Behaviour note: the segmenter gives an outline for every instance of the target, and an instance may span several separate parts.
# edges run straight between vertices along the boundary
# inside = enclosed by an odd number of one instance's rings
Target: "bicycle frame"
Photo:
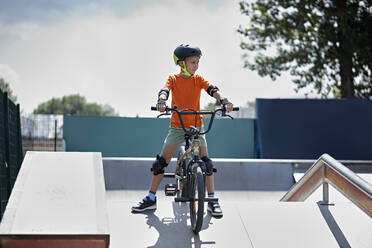
[[[222,116],[227,116],[233,119],[233,117],[227,115],[225,107],[212,111],[196,111],[189,109],[178,111],[177,106],[172,107],[174,108],[166,108],[164,113],[157,116],[170,115],[170,110],[177,114],[185,134],[185,139],[186,143],[185,150],[177,160],[177,168],[175,173],[170,175],[164,175],[167,177],[172,177],[176,178],[177,184],[177,189],[172,183],[168,189],[171,188],[171,194],[167,194],[167,185],[165,191],[166,195],[174,195],[184,189],[186,190],[186,194],[183,190],[181,197],[176,197],[175,202],[190,202],[190,215],[192,230],[197,234],[201,229],[204,211],[204,202],[214,202],[218,201],[218,198],[205,198],[205,164],[199,157],[200,141],[198,136],[208,133],[211,129],[216,113],[220,111],[222,112]],[[182,117],[182,115],[191,115],[189,114],[196,115],[206,114],[211,115],[211,118],[207,130],[203,132],[195,127],[191,126],[187,130],[184,124]],[[182,175],[177,175],[177,169],[179,169],[183,172]],[[151,107],[151,110],[157,110],[157,107]],[[240,108],[233,108],[236,112]],[[195,206],[197,202],[198,207]]]
[[[193,139],[190,146],[189,147],[185,147],[185,151],[182,155],[182,156],[178,158],[177,164],[177,168],[181,170],[183,170],[183,177],[178,177],[180,176],[175,175],[176,179],[181,180],[179,181],[186,180],[187,174],[191,174],[195,172],[196,168],[194,165],[200,166],[202,170],[203,174],[205,174],[205,168],[204,164],[200,158],[199,159],[200,140],[196,139]],[[183,161],[185,161],[186,167],[187,168],[182,168],[181,165]]]
[[[191,156],[189,163],[192,161],[198,164],[203,164],[199,157],[199,149],[200,143],[193,143],[196,142],[200,142],[197,138],[201,135],[207,134],[211,129],[214,120],[217,113],[221,111],[222,117],[226,116],[232,119],[235,119],[226,113],[226,110],[224,106],[220,108],[213,111],[197,111],[190,109],[177,110],[179,109],[175,104],[172,108],[166,107],[165,112],[157,116],[157,118],[166,115],[171,115],[170,111],[176,113],[180,121],[182,129],[184,130],[186,138],[185,137],[186,145],[186,150],[181,159],[180,158],[177,160],[182,161],[183,157],[189,155],[193,151],[194,156]],[[183,121],[182,115],[211,115],[210,121],[208,127],[206,131],[202,132],[195,127],[192,126],[187,130]],[[234,107],[232,111],[238,111],[240,107]],[[150,110],[157,111],[157,108],[153,106]],[[193,140],[192,141],[191,147],[189,143],[189,139]],[[186,172],[190,172],[188,164]],[[201,165],[203,172],[205,172],[205,168]]]

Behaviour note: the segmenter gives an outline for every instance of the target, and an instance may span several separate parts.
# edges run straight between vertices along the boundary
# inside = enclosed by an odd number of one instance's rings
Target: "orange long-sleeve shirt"
[[[177,105],[178,110],[191,109],[196,111],[200,111],[200,102],[201,90],[203,89],[206,91],[210,85],[204,78],[196,74],[191,77],[186,79],[177,74],[169,77],[164,87],[170,89],[172,98],[171,106]],[[194,115],[182,115],[183,121],[187,129],[191,126],[196,126],[198,127],[202,125],[202,118],[199,114],[197,117]],[[172,111],[171,122],[171,127],[182,127],[177,114]]]

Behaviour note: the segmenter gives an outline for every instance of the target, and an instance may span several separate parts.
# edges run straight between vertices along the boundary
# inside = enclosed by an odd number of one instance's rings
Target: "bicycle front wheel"
[[[181,146],[178,153],[177,160],[177,166],[179,166],[179,168],[177,168],[181,171],[182,179],[180,180],[178,180],[178,196],[187,197],[188,195],[187,185],[186,178],[187,170],[187,166],[186,166],[188,161],[186,159],[182,159],[182,161],[181,162],[181,158],[185,152],[185,147],[183,146]]]
[[[190,213],[191,225],[192,229],[195,234],[198,234],[201,229],[203,222],[204,208],[205,190],[204,179],[202,171],[200,167],[197,167],[196,173],[190,177],[191,181],[190,202]],[[197,201],[196,199],[197,196]]]

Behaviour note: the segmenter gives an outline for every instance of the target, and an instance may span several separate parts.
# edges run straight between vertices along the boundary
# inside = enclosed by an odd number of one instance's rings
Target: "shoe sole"
[[[157,207],[155,206],[151,206],[143,209],[138,209],[132,208],[132,212],[137,213],[148,211],[156,210]]]
[[[222,218],[223,217],[223,213],[219,214],[213,213],[212,209],[209,207],[208,206],[207,211],[213,216],[211,217],[218,218]]]

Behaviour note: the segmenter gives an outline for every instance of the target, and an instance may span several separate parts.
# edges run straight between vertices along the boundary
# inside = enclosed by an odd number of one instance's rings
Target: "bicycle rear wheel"
[[[190,201],[190,213],[191,225],[192,229],[195,234],[198,234],[201,229],[203,223],[204,207],[205,192],[204,179],[202,171],[200,167],[198,166],[195,174],[190,177],[190,184],[191,188],[190,195],[191,200]],[[197,196],[198,201],[194,200]]]

